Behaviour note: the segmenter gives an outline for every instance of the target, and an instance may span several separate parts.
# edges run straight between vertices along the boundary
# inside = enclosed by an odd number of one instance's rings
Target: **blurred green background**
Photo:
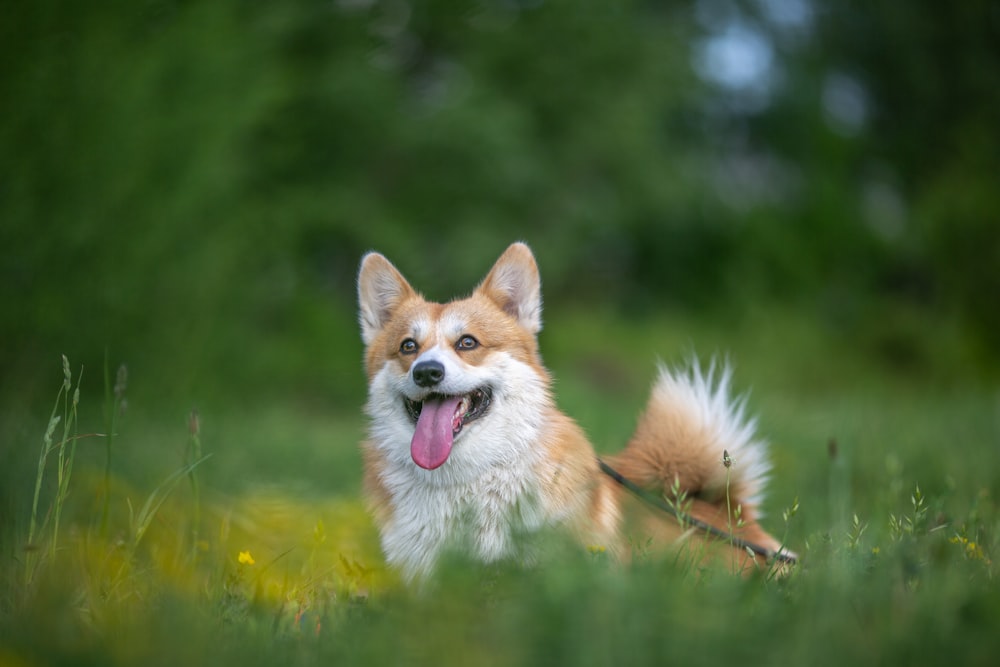
[[[296,607],[270,607],[233,578],[237,552],[248,551],[327,626],[315,647],[333,661],[391,664],[405,654],[435,664],[499,664],[610,663],[622,655],[696,665],[753,660],[797,664],[870,663],[995,662],[1000,511],[1000,8],[990,0],[719,0],[579,2],[560,0],[261,0],[36,2],[13,2],[0,17],[0,514],[0,663],[25,664],[138,663],[216,664],[219,651],[246,664],[314,664],[311,643],[275,643]],[[374,587],[371,606],[354,606],[350,582],[381,566],[375,537],[359,499],[365,389],[354,293],[357,262],[369,248],[385,252],[426,296],[440,300],[467,293],[511,240],[527,240],[540,262],[546,311],[540,345],[561,407],[587,430],[599,451],[614,451],[629,437],[657,361],[728,353],[775,462],[764,525],[805,556],[802,571],[788,586],[690,574],[652,564],[626,572],[554,567],[503,580],[483,604],[460,601],[483,585],[478,568],[448,595],[409,600]],[[34,588],[23,576],[47,539],[28,545],[27,529],[42,437],[62,377],[61,353],[83,377],[75,465],[60,542]],[[111,569],[121,544],[137,535],[131,513],[191,456],[190,410],[201,412],[199,449],[213,456],[173,492],[128,570]],[[125,409],[109,430],[113,388],[119,363],[128,367]],[[42,514],[55,504],[57,470],[50,460],[39,488]],[[110,501],[110,532],[103,530],[101,500]]]
[[[0,248],[1,332],[4,391],[22,393],[61,352],[97,371],[105,353],[158,380],[159,391],[252,393],[274,391],[352,398],[359,387],[353,279],[360,254],[375,247],[390,256],[430,297],[445,298],[469,289],[510,240],[526,239],[539,255],[549,307],[600,302],[621,316],[639,317],[674,307],[712,315],[776,301],[791,304],[894,364],[931,364],[939,343],[920,339],[944,318],[959,322],[973,359],[996,358],[1000,320],[1000,188],[1000,63],[996,4],[977,0],[946,6],[930,2],[785,0],[599,3],[488,1],[121,2],[97,0],[88,3],[20,2],[0,25]]]
[[[87,369],[83,391],[101,395],[103,367],[128,363],[132,400],[184,414],[191,405],[245,407],[280,398],[329,412],[357,415],[364,395],[353,281],[362,252],[382,250],[429,296],[440,300],[468,291],[510,241],[523,238],[535,249],[542,269],[548,322],[578,322],[571,335],[543,332],[543,349],[559,371],[589,341],[588,373],[595,386],[616,392],[615,369],[600,361],[628,356],[629,341],[600,334],[598,321],[656,325],[671,345],[634,360],[649,369],[656,353],[673,362],[686,340],[698,352],[741,351],[744,328],[773,348],[761,368],[796,364],[794,336],[814,341],[803,358],[824,354],[833,340],[877,373],[952,383],[995,378],[1000,354],[1000,226],[998,216],[1000,157],[1000,14],[993,2],[762,0],[699,0],[692,2],[433,1],[147,2],[96,0],[87,3],[19,2],[0,24],[0,375],[5,406],[46,406],[59,381],[59,353]],[[719,334],[707,347],[697,338],[706,328]],[[802,383],[825,381],[797,368]]]

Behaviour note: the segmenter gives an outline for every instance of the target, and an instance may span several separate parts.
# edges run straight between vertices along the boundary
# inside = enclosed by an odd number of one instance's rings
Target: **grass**
[[[803,556],[801,566],[784,579],[734,577],[723,567],[704,571],[681,558],[666,562],[640,556],[628,570],[612,566],[604,554],[555,543],[541,565],[532,568],[475,566],[455,557],[428,590],[407,591],[382,564],[376,533],[359,498],[359,404],[325,411],[293,401],[203,409],[199,413],[126,401],[124,377],[95,401],[67,361],[53,414],[47,421],[5,412],[4,437],[20,455],[7,452],[0,601],[0,665],[69,664],[389,664],[578,665],[751,662],[801,664],[995,664],[1000,611],[996,558],[1000,550],[1000,400],[994,382],[893,371],[794,319],[795,337],[776,346],[757,322],[735,329],[702,322],[584,324],[571,314],[553,318],[542,342],[564,410],[579,418],[601,450],[611,451],[627,436],[653,374],[655,355],[680,360],[695,338],[703,355],[729,347],[744,387],[755,384],[749,407],[760,414],[760,430],[771,439],[775,467],[764,524]],[[40,448],[37,478],[27,474]]]
[[[63,509],[68,496],[78,436],[77,428],[80,393],[79,385],[82,380],[82,370],[78,377],[76,389],[73,387],[71,370],[68,359],[63,355],[62,364],[64,378],[59,390],[42,440],[32,502],[25,556],[25,585],[31,585],[38,563],[36,538],[41,539],[41,533],[48,527],[51,518],[51,532],[47,540],[47,555],[50,559],[55,556],[59,542],[59,531]],[[56,457],[55,468],[57,484],[49,512],[43,517],[39,517],[39,504],[42,482],[52,454]],[[53,437],[60,422],[62,422],[62,437],[56,442]]]

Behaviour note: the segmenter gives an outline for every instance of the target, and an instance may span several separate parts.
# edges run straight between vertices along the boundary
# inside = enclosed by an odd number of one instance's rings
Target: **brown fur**
[[[516,243],[506,251],[483,282],[469,298],[442,304],[426,302],[380,254],[365,257],[359,284],[366,349],[365,360],[369,381],[388,364],[402,377],[418,355],[402,353],[399,342],[416,336],[416,321],[438,321],[460,312],[466,333],[477,338],[479,346],[471,350],[456,349],[454,341],[439,340],[430,335],[414,339],[420,351],[437,346],[454,351],[460,363],[477,366],[489,363],[493,353],[501,350],[533,369],[544,387],[541,420],[544,426],[533,446],[541,454],[534,468],[540,505],[547,522],[568,525],[583,545],[602,547],[626,561],[634,545],[649,546],[655,551],[696,543],[696,558],[709,559],[718,554],[741,572],[764,560],[682,523],[675,518],[644,505],[601,470],[590,442],[577,424],[555,407],[550,391],[551,378],[539,358],[536,334],[540,325],[537,268],[529,248]],[[758,524],[758,511],[749,499],[757,490],[739,474],[729,474],[718,456],[718,435],[695,414],[665,403],[654,394],[627,448],[605,460],[622,475],[655,496],[671,499],[672,489],[679,488],[689,501],[681,507],[694,518],[774,552],[782,546]],[[395,522],[394,490],[386,485],[387,460],[370,441],[362,444],[365,470],[364,484],[376,521],[384,531]],[[483,481],[479,493],[491,494],[489,480]]]

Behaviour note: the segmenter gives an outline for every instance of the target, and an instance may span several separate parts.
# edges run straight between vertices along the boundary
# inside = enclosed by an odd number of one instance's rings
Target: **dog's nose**
[[[427,360],[418,363],[413,367],[412,372],[413,380],[418,386],[425,387],[431,387],[438,384],[444,379],[445,373],[445,369],[443,364],[434,360]]]

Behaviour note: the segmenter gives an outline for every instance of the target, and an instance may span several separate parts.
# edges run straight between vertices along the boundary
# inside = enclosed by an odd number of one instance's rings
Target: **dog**
[[[365,493],[378,529],[386,561],[409,581],[427,578],[445,553],[452,549],[485,563],[525,557],[523,539],[550,528],[566,530],[585,547],[609,552],[615,559],[630,560],[636,543],[661,547],[698,540],[698,554],[722,551],[740,571],[794,558],[758,522],[761,497],[769,469],[764,443],[755,436],[755,421],[744,416],[744,401],[730,398],[731,374],[727,366],[702,370],[696,362],[678,371],[662,367],[633,437],[619,454],[599,459],[580,426],[556,407],[551,390],[552,378],[540,359],[537,336],[542,326],[540,275],[530,247],[516,242],[507,248],[471,296],[445,303],[427,302],[383,255],[373,251],[363,257],[358,276],[359,318],[369,390],[366,408],[370,428],[362,447]]]

